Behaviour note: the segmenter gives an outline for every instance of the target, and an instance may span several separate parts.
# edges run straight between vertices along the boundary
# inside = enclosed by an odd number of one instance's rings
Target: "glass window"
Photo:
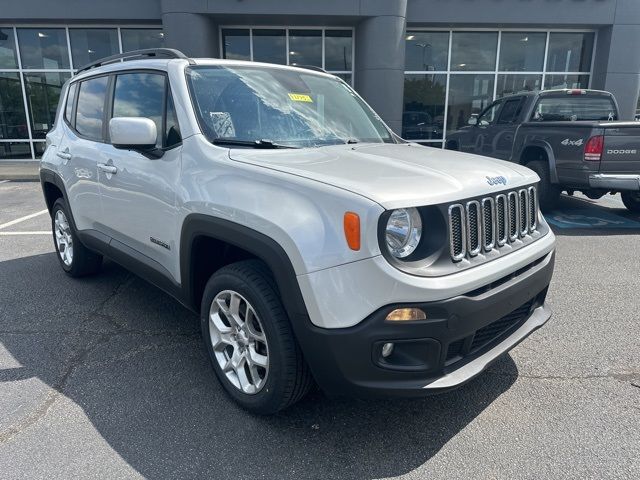
[[[273,29],[253,29],[253,57],[254,61],[281,64],[286,64],[286,47],[285,30]]]
[[[165,147],[170,148],[179,144],[182,140],[176,111],[172,96],[168,91],[165,135]]]
[[[561,96],[546,96],[539,99],[535,107],[532,116],[532,121],[611,121],[617,119],[615,104],[610,96],[598,96],[585,98],[581,95],[579,96],[565,95]]]
[[[17,30],[22,63],[22,67],[26,69],[69,69],[69,57],[65,29],[31,28],[21,28]]]
[[[72,83],[69,88],[69,92],[67,96],[65,111],[64,118],[70,123],[72,123],[72,115],[73,105],[75,98],[77,87],[77,83]]]
[[[520,74],[502,74],[498,76],[498,80],[496,94],[497,98],[507,95],[522,92],[540,90],[542,83],[542,75]]]
[[[164,47],[164,34],[161,29],[121,29],[122,47],[124,52],[141,49],[158,48]]]
[[[506,124],[514,122],[517,119],[521,112],[522,103],[522,98],[516,98],[505,101],[504,105],[500,112],[497,124]]]
[[[103,137],[102,133],[104,112],[104,107],[108,78],[107,76],[85,80],[80,84],[78,97],[75,127],[78,133],[92,140],[101,141]]]
[[[249,29],[222,29],[223,45],[223,58],[227,59],[244,60],[251,60],[250,55],[250,33]]]
[[[6,28],[0,28],[0,68],[5,69],[14,69],[18,68],[18,65],[16,53],[14,35],[13,29],[5,27]]]
[[[554,89],[588,88],[589,80],[589,75],[546,75],[545,80],[545,90]]]
[[[44,142],[33,142],[35,157],[37,159],[41,159],[44,152],[46,148],[46,143]]]
[[[496,102],[485,110],[478,118],[478,125],[485,126],[493,124],[495,122],[497,114],[502,104],[501,102]]]
[[[402,133],[402,137],[409,140],[443,139],[446,84],[446,74],[430,75],[423,75],[413,74],[405,76],[404,89],[404,107]]]
[[[491,103],[493,97],[494,81],[494,75],[482,74],[459,74],[450,76],[449,89],[449,96],[447,120],[447,131],[451,131],[456,130],[466,125],[471,115],[480,113],[485,107]]]
[[[237,142],[252,142],[263,139],[293,147],[317,147],[355,142],[393,143],[393,138],[379,118],[342,82],[313,72],[282,70],[273,67],[190,67],[187,71],[188,83],[200,124],[209,140],[224,139]]]
[[[347,84],[352,85],[352,76],[351,74],[335,73],[337,74],[332,74],[334,75],[337,77],[338,77],[345,81]]]
[[[24,77],[30,116],[32,133],[33,138],[45,138],[46,134],[53,126],[55,119],[60,95],[64,82],[70,78],[70,74],[66,73],[49,72],[45,73],[34,73],[24,74]]]
[[[162,147],[162,121],[165,86],[165,79],[164,75],[144,73],[134,73],[130,74],[121,74],[117,76],[113,104],[113,117],[143,117],[152,119],[156,125],[157,133],[157,145]]]
[[[451,70],[466,71],[491,71],[495,70],[498,32],[453,32],[452,42],[451,65]]]
[[[21,83],[18,73],[10,73],[0,73],[0,138],[7,139],[28,139],[29,135],[24,105]]]
[[[542,71],[543,67],[546,38],[546,33],[540,32],[535,33],[531,32],[503,32],[501,36],[500,56],[499,71]]]
[[[31,159],[32,157],[30,145],[28,142],[0,142],[0,159]]]
[[[325,30],[325,69],[331,71],[331,70],[340,71],[352,71],[352,30]]]
[[[292,65],[310,65],[322,67],[322,30],[289,30],[289,63]]]
[[[550,33],[546,70],[552,72],[586,72],[590,71],[594,37],[594,32],[588,33]]]
[[[442,149],[443,145],[443,142],[417,142],[424,146],[428,146],[429,147]]]
[[[119,52],[117,33],[117,29],[70,29],[69,32],[73,64],[75,68],[79,68],[89,63],[108,56],[113,55]]]
[[[448,58],[449,36],[449,32],[430,32],[408,31],[405,38],[405,70],[412,71],[446,71],[448,67]]]

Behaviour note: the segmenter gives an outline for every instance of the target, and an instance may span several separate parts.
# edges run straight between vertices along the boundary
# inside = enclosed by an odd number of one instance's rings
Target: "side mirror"
[[[470,125],[474,126],[478,124],[478,119],[477,115],[473,114],[468,120],[468,125]]]
[[[114,147],[122,149],[128,149],[142,151],[149,151],[155,149],[157,140],[157,129],[155,124],[151,119],[143,117],[119,117],[117,118],[112,118],[109,123],[110,140]]]

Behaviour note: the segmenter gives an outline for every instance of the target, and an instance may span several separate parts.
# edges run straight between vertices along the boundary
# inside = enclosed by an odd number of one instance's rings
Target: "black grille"
[[[529,190],[529,230],[534,231],[537,226],[537,220],[536,216],[537,210],[537,193],[535,187],[530,187]]]
[[[506,197],[503,195],[497,197],[496,203],[497,225],[497,241],[499,246],[503,245],[507,240],[507,224],[506,217],[507,219]]]
[[[520,234],[524,236],[527,232],[529,227],[527,219],[528,217],[528,211],[527,194],[526,190],[521,190],[519,194],[520,214]]]
[[[484,245],[485,250],[489,250],[494,247],[495,241],[495,226],[494,217],[493,200],[488,198],[483,199],[482,208],[483,206],[483,226]]]
[[[445,362],[450,364],[459,357],[463,357],[477,353],[486,346],[498,340],[521,324],[529,315],[536,298],[533,298],[521,306],[510,313],[473,333],[471,342],[465,349],[465,342],[472,336],[459,339],[449,344]]]
[[[469,247],[468,245],[469,253],[473,255],[477,254],[480,248],[479,227],[479,204],[476,202],[470,202],[468,205],[468,219],[469,241]]]
[[[517,238],[518,230],[517,205],[517,196],[514,192],[510,192],[508,197],[509,205],[509,228],[510,238],[513,239]]]
[[[451,206],[450,213],[450,225],[451,247],[451,254],[454,259],[464,255],[464,242],[463,219],[463,207],[460,205]]]

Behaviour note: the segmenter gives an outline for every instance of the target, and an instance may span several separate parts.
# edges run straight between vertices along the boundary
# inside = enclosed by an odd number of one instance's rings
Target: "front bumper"
[[[419,396],[456,387],[475,377],[497,358],[508,351],[549,320],[551,313],[545,301],[548,286],[553,272],[554,252],[550,252],[515,272],[480,289],[445,300],[422,303],[406,303],[389,305],[381,308],[353,327],[337,329],[324,329],[309,324],[304,328],[297,329],[296,334],[317,382],[330,395],[344,395],[365,397],[394,395]],[[386,315],[397,307],[418,307],[426,312],[427,320],[408,322],[386,322]],[[393,353],[386,360],[381,356],[382,344],[392,342],[395,346]]]
[[[613,191],[636,191],[640,190],[640,175],[636,174],[591,174],[589,177],[589,184],[591,188],[602,189]]]

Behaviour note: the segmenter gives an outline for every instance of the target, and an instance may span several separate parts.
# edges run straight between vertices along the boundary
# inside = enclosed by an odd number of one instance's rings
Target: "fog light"
[[[402,321],[425,320],[426,316],[425,312],[418,308],[402,308],[400,309],[396,309],[391,312],[387,315],[386,320],[391,321]]]
[[[393,343],[384,343],[382,347],[382,352],[381,352],[383,357],[386,358],[388,357],[393,353],[394,345]]]

